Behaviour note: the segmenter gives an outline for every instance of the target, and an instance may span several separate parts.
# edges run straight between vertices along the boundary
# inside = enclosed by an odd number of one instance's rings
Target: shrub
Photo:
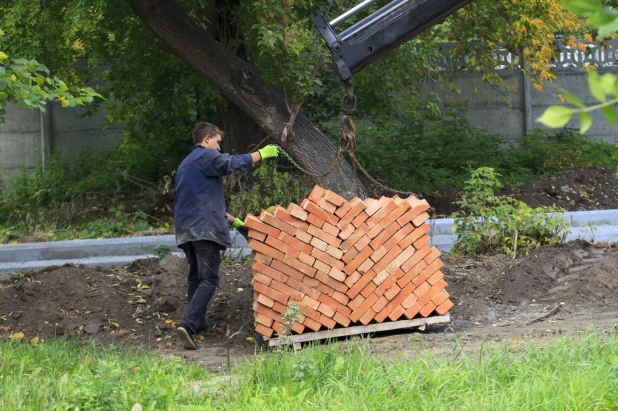
[[[498,179],[499,175],[491,168],[483,167],[474,171],[466,184],[461,200],[457,202],[461,207],[461,211],[454,213],[455,223],[455,229],[457,236],[455,251],[470,253],[492,253],[503,252],[512,256],[527,254],[541,245],[558,243],[563,241],[567,233],[567,223],[562,216],[562,210],[554,208],[542,207],[533,209],[522,202],[509,197],[496,197],[493,192],[503,187]]]

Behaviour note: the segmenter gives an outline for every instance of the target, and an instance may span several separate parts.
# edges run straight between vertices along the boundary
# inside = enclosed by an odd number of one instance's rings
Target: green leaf
[[[8,55],[1,51],[0,52],[0,60],[3,60],[8,58]]]
[[[584,134],[590,127],[592,124],[592,118],[589,113],[585,112],[580,112],[579,114],[580,126],[580,134]]]
[[[608,123],[612,125],[615,125],[618,119],[618,115],[614,107],[612,106],[606,106],[602,108],[603,113]]]
[[[602,102],[606,102],[606,94],[603,87],[603,83],[599,74],[595,71],[590,71],[588,74],[588,82],[591,93],[596,99]]]
[[[571,117],[573,113],[573,109],[563,106],[558,106],[554,105],[549,107],[537,121],[548,127],[555,128],[561,127],[567,124]]]
[[[585,106],[581,100],[578,97],[571,93],[567,92],[566,91],[565,96],[566,100],[571,104],[577,107],[584,108]]]
[[[563,6],[568,10],[574,13],[581,15],[587,15],[598,12],[601,8],[601,5],[592,0],[575,0],[573,1],[564,1]]]

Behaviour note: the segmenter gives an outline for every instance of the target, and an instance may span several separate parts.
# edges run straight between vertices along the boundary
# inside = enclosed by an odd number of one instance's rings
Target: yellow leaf
[[[119,328],[119,323],[115,322],[111,322],[111,323],[114,327]]]
[[[255,339],[252,337],[246,337],[246,340],[248,341],[252,341]]]
[[[8,58],[8,55],[3,52],[0,51],[0,60],[2,60]]]
[[[60,99],[62,107],[65,108],[69,106],[69,102],[66,98],[62,97]]]
[[[238,288],[237,291],[240,292],[244,291],[244,289],[242,288]]]
[[[24,334],[23,332],[19,332],[10,336],[10,338],[18,340],[20,340],[24,338]]]
[[[150,286],[143,284],[145,285],[140,285],[139,288],[144,289],[149,289],[150,287]]]
[[[4,35],[4,31],[0,29],[0,35]]]
[[[11,78],[12,81],[16,81],[17,79],[17,78],[13,73],[10,78]]]
[[[39,338],[38,336],[33,338],[30,341],[31,344],[35,346],[37,346],[39,342]]]
[[[173,320],[171,319],[167,319],[166,321],[165,319],[165,324],[172,324],[173,322]]]

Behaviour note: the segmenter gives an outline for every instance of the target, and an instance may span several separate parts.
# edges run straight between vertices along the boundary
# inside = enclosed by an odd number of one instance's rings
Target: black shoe
[[[196,350],[197,348],[197,344],[194,339],[190,332],[187,328],[181,326],[177,328],[177,333],[183,343],[183,347],[188,350]]]
[[[200,325],[198,327],[196,334],[198,333],[207,332],[207,331],[215,329],[217,325],[215,321],[206,321],[206,323],[200,323]]]

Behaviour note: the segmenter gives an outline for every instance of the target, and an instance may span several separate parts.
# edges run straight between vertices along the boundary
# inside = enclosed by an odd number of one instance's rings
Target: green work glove
[[[261,159],[264,160],[271,157],[277,157],[279,153],[279,150],[277,146],[271,145],[269,145],[257,151],[261,154]]]
[[[231,225],[233,229],[237,229],[240,227],[246,226],[245,225],[244,221],[238,218],[236,218],[232,223],[232,225]]]

